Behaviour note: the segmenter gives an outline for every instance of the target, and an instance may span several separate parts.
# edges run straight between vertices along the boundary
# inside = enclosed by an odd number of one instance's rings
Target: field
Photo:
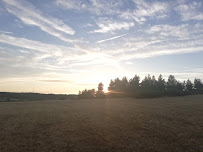
[[[75,100],[59,101],[41,101],[19,102],[0,102],[0,152],[33,151],[47,152],[54,151],[70,151],[89,152],[102,151],[100,152],[138,151],[143,152],[148,151],[153,152],[157,151],[164,152],[203,152],[203,96],[197,96],[173,97],[167,98],[141,99],[122,98],[118,99]]]

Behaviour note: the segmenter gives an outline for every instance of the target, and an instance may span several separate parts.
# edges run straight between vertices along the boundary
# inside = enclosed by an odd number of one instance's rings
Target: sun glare
[[[108,90],[108,89],[110,81],[111,80],[108,79],[104,80],[103,80],[102,84],[103,82],[104,86],[103,91],[106,93],[110,92]]]
[[[104,87],[104,92],[106,93],[110,92],[108,90],[108,87],[106,87],[105,89]]]

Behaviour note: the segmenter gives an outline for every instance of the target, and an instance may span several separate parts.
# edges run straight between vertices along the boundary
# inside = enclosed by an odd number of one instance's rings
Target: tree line
[[[167,81],[163,78],[161,74],[160,74],[158,78],[156,80],[155,76],[150,76],[149,74],[141,81],[139,76],[137,75],[136,75],[132,78],[128,80],[126,76],[121,79],[117,78],[113,80],[110,81],[108,88],[109,93],[105,93],[103,90],[103,86],[104,87],[103,83],[99,83],[97,91],[95,89],[79,91],[79,97],[82,98],[96,98],[115,97],[126,97],[147,98],[157,97],[168,96],[179,96],[197,94],[203,94],[203,84],[201,80],[201,79],[194,78],[194,82],[188,79],[188,80],[181,82],[177,80],[176,80],[175,76],[171,75],[170,74],[167,80]]]
[[[18,101],[32,101],[49,100],[60,100],[73,99],[77,96],[75,95],[59,94],[50,94],[34,93],[27,93],[19,92],[21,93],[13,92],[0,92],[0,102]]]

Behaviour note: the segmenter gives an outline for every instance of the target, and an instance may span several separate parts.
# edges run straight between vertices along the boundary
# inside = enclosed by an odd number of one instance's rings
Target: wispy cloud
[[[173,26],[165,24],[166,25],[156,25],[149,28],[149,30],[147,30],[147,33],[152,34],[154,34],[166,37],[172,36],[173,37],[186,37],[190,34],[189,33],[188,27],[190,27],[186,24],[175,26]]]
[[[56,70],[60,70],[62,67],[67,68],[67,64],[70,67],[84,66],[88,65],[92,65],[103,64],[103,63],[108,64],[113,64],[117,61],[109,55],[107,55],[104,53],[98,52],[96,49],[92,48],[91,49],[87,47],[87,48],[79,46],[77,47],[67,47],[59,45],[53,45],[44,43],[37,41],[29,40],[24,38],[20,38],[2,34],[0,34],[0,42],[3,43],[15,46],[26,49],[32,53],[35,51],[41,52],[41,54],[34,59],[39,61],[38,62],[43,60],[45,61],[47,65],[51,65],[54,64],[53,66],[49,66],[52,69]],[[54,63],[52,63],[50,59],[54,59]],[[23,52],[25,54],[26,54],[24,50]]]
[[[89,10],[91,12],[98,15],[108,14],[111,15],[109,14],[113,15],[118,14],[120,11],[120,9],[123,5],[124,4],[122,0],[111,0],[107,1],[99,0],[90,0],[91,4],[91,6]]]
[[[146,58],[158,56],[167,55],[178,54],[191,53],[203,51],[203,47],[191,47],[187,48],[185,47],[183,48],[167,48],[157,49],[151,48],[151,50],[140,51],[136,51],[128,54],[126,54],[122,56],[120,56],[120,60],[127,60],[137,58]]]
[[[120,12],[120,7],[122,6],[123,2],[122,0],[110,0],[106,1],[100,0],[91,0],[87,1],[81,0],[56,0],[56,4],[64,9],[72,10],[83,11],[87,11],[95,15],[102,15],[106,14],[110,15],[117,14]]]
[[[132,22],[117,22],[112,20],[100,19],[102,20],[98,21],[97,26],[98,24],[99,29],[93,31],[93,33],[106,33],[111,32],[111,33],[115,31],[125,29],[123,30],[128,30],[134,26],[134,23]]]
[[[155,17],[162,16],[168,11],[168,7],[167,3],[161,2],[148,2],[144,0],[133,0],[136,6],[136,9],[132,10],[125,11],[120,14],[120,17],[126,19],[134,20],[139,23],[142,23],[146,21],[147,19],[147,17],[152,17],[157,16]]]
[[[69,82],[67,83],[72,83],[72,81],[64,80],[39,80],[39,81],[43,82],[47,82],[50,83],[48,82],[60,83]]]
[[[56,45],[44,43],[37,41],[27,39],[23,38],[15,37],[9,35],[1,34],[0,35],[0,42],[15,46],[32,50],[34,50],[48,54],[50,54],[52,56],[56,56],[60,57],[65,56],[72,56],[72,60],[74,56],[78,54],[80,54],[81,55],[85,53],[81,50],[76,49],[78,48],[71,47],[67,47],[59,45]]]
[[[38,26],[40,29],[48,33],[49,34],[54,36],[64,41],[69,42],[70,42],[74,41],[68,38],[67,38],[66,34],[70,35],[74,35],[75,33],[75,31],[70,27],[61,21],[61,20],[47,16],[43,15],[41,11],[37,10],[32,4],[26,1],[21,0],[17,1],[13,0],[3,0],[3,2],[7,5],[5,5],[7,10],[11,13],[17,17],[24,23],[30,25]]]
[[[138,58],[147,58],[157,56],[166,55],[190,53],[203,51],[202,28],[202,26],[199,22],[198,24],[188,25],[190,24],[174,25],[165,25],[167,24],[157,25],[153,26],[146,30],[146,34],[142,32],[140,33],[135,33],[123,38],[118,41],[116,41],[114,45],[108,45],[108,47],[106,51],[107,52],[113,56],[115,56],[120,60],[128,60]]]
[[[156,34],[156,38],[163,39],[172,39],[176,38],[178,40],[185,40],[185,41],[189,40],[194,41],[196,39],[202,39],[203,29],[203,24],[199,23],[195,23],[197,24],[189,24],[171,25],[163,24],[159,25],[155,25],[146,30],[146,33],[150,34],[151,36],[155,36]]]
[[[85,2],[83,2],[79,0],[73,0],[75,1],[69,0],[57,0],[55,1],[58,6],[62,6],[63,8],[70,9],[75,9],[79,10],[86,7],[86,6]]]
[[[101,40],[96,43],[101,43],[112,40],[120,38],[125,36],[129,34],[128,32],[127,34],[125,34],[113,37],[102,40]]]
[[[161,43],[164,40],[160,40],[153,37],[138,37],[140,38],[132,37],[124,37],[121,41],[114,46],[110,48],[109,49],[108,53],[110,53],[114,56],[124,56],[125,54],[129,54],[133,52],[136,52],[141,53],[147,51],[150,46],[153,45]]]
[[[63,50],[58,47],[54,45],[42,43],[42,42],[30,40],[24,38],[20,38],[7,35],[3,34],[0,34],[0,42],[3,43],[4,43],[15,46],[28,49],[35,50],[49,54],[56,56],[60,56],[62,52],[62,51]]]
[[[76,85],[90,86],[96,86],[97,84],[98,83],[92,84],[80,84],[82,83]]]
[[[195,77],[196,78],[202,78],[203,77],[203,73],[201,72],[174,72],[168,73],[170,72],[165,72],[161,74],[166,78],[168,78],[169,75],[174,75],[179,81],[183,81],[189,79],[193,81]]]
[[[183,17],[181,18],[185,21],[190,20],[203,20],[202,4],[201,2],[196,2],[194,1],[188,4],[185,4],[184,1],[174,9]]]
[[[14,34],[12,32],[4,31],[0,31],[0,33],[5,34]]]

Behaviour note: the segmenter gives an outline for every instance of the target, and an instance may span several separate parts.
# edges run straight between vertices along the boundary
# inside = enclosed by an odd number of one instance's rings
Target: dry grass
[[[203,96],[189,96],[185,97],[179,97],[148,99],[109,99],[87,100],[57,101],[14,102],[0,103],[0,152],[42,151],[46,152],[55,151],[74,151],[89,152],[100,151],[104,152],[123,151],[138,151],[142,152],[147,151],[151,152],[156,151],[165,152],[169,151],[174,152],[198,152],[203,151]]]

